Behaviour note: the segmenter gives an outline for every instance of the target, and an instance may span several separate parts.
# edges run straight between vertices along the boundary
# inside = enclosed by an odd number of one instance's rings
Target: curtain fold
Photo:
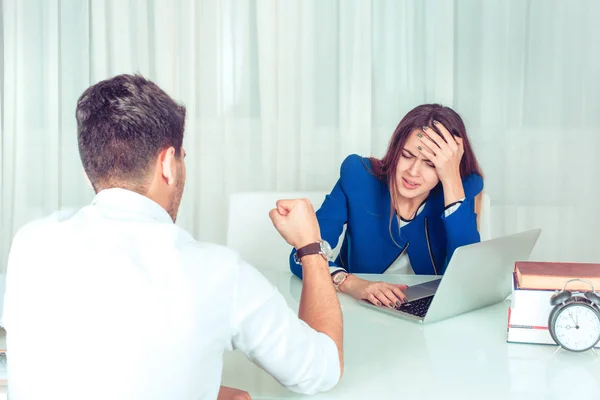
[[[184,145],[187,152],[188,178],[178,222],[198,239],[224,243],[228,196],[233,192],[255,190],[326,190],[332,188],[339,174],[339,164],[349,153],[382,156],[395,126],[408,110],[425,102],[438,102],[452,107],[463,116],[485,175],[485,186],[492,199],[492,235],[497,236],[537,227],[544,230],[532,257],[539,260],[600,261],[600,217],[597,210],[600,137],[600,40],[600,1],[565,2],[561,0],[376,0],[3,0],[0,10],[0,136],[0,269],[4,268],[12,236],[23,224],[57,209],[79,207],[90,202],[94,193],[85,183],[77,148],[75,114],[76,99],[89,85],[120,73],[142,73],[188,107]]]

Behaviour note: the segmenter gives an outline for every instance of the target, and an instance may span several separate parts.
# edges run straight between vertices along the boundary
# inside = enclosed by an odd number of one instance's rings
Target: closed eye
[[[405,159],[410,159],[415,158],[415,155],[413,153],[406,149],[404,149],[402,153],[402,157],[407,158]]]
[[[429,159],[423,158],[422,161],[428,166],[432,168],[434,167],[434,165]]]

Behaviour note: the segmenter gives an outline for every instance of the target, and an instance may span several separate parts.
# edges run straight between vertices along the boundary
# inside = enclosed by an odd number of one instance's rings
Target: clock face
[[[551,323],[550,329],[558,344],[567,349],[573,351],[584,351],[593,347],[600,339],[600,315],[596,310],[586,303],[572,303],[565,306],[557,312]]]

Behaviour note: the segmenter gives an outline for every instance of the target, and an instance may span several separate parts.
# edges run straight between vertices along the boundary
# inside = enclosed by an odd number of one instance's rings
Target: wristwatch
[[[335,271],[332,275],[332,278],[333,284],[336,290],[339,291],[339,287],[343,284],[349,275],[346,271],[342,270],[337,270],[339,271]]]
[[[327,261],[333,261],[333,252],[328,242],[324,240],[321,240],[314,243],[309,244],[297,250],[294,254],[294,260],[297,264],[301,264],[301,260],[304,256],[316,254],[320,254]]]

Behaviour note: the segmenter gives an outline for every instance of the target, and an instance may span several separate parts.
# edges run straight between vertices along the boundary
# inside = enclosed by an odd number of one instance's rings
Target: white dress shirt
[[[161,206],[144,196],[122,189],[110,189],[99,192],[92,204],[70,214],[59,213],[27,225],[14,238],[8,265],[4,317],[7,339],[9,394],[11,400],[56,398],[61,399],[215,399],[219,389],[222,370],[222,352],[237,348],[292,391],[310,394],[332,388],[339,380],[340,368],[337,347],[331,338],[314,330],[296,316],[276,289],[255,269],[240,259],[236,253],[221,246],[199,242],[173,222]]]

